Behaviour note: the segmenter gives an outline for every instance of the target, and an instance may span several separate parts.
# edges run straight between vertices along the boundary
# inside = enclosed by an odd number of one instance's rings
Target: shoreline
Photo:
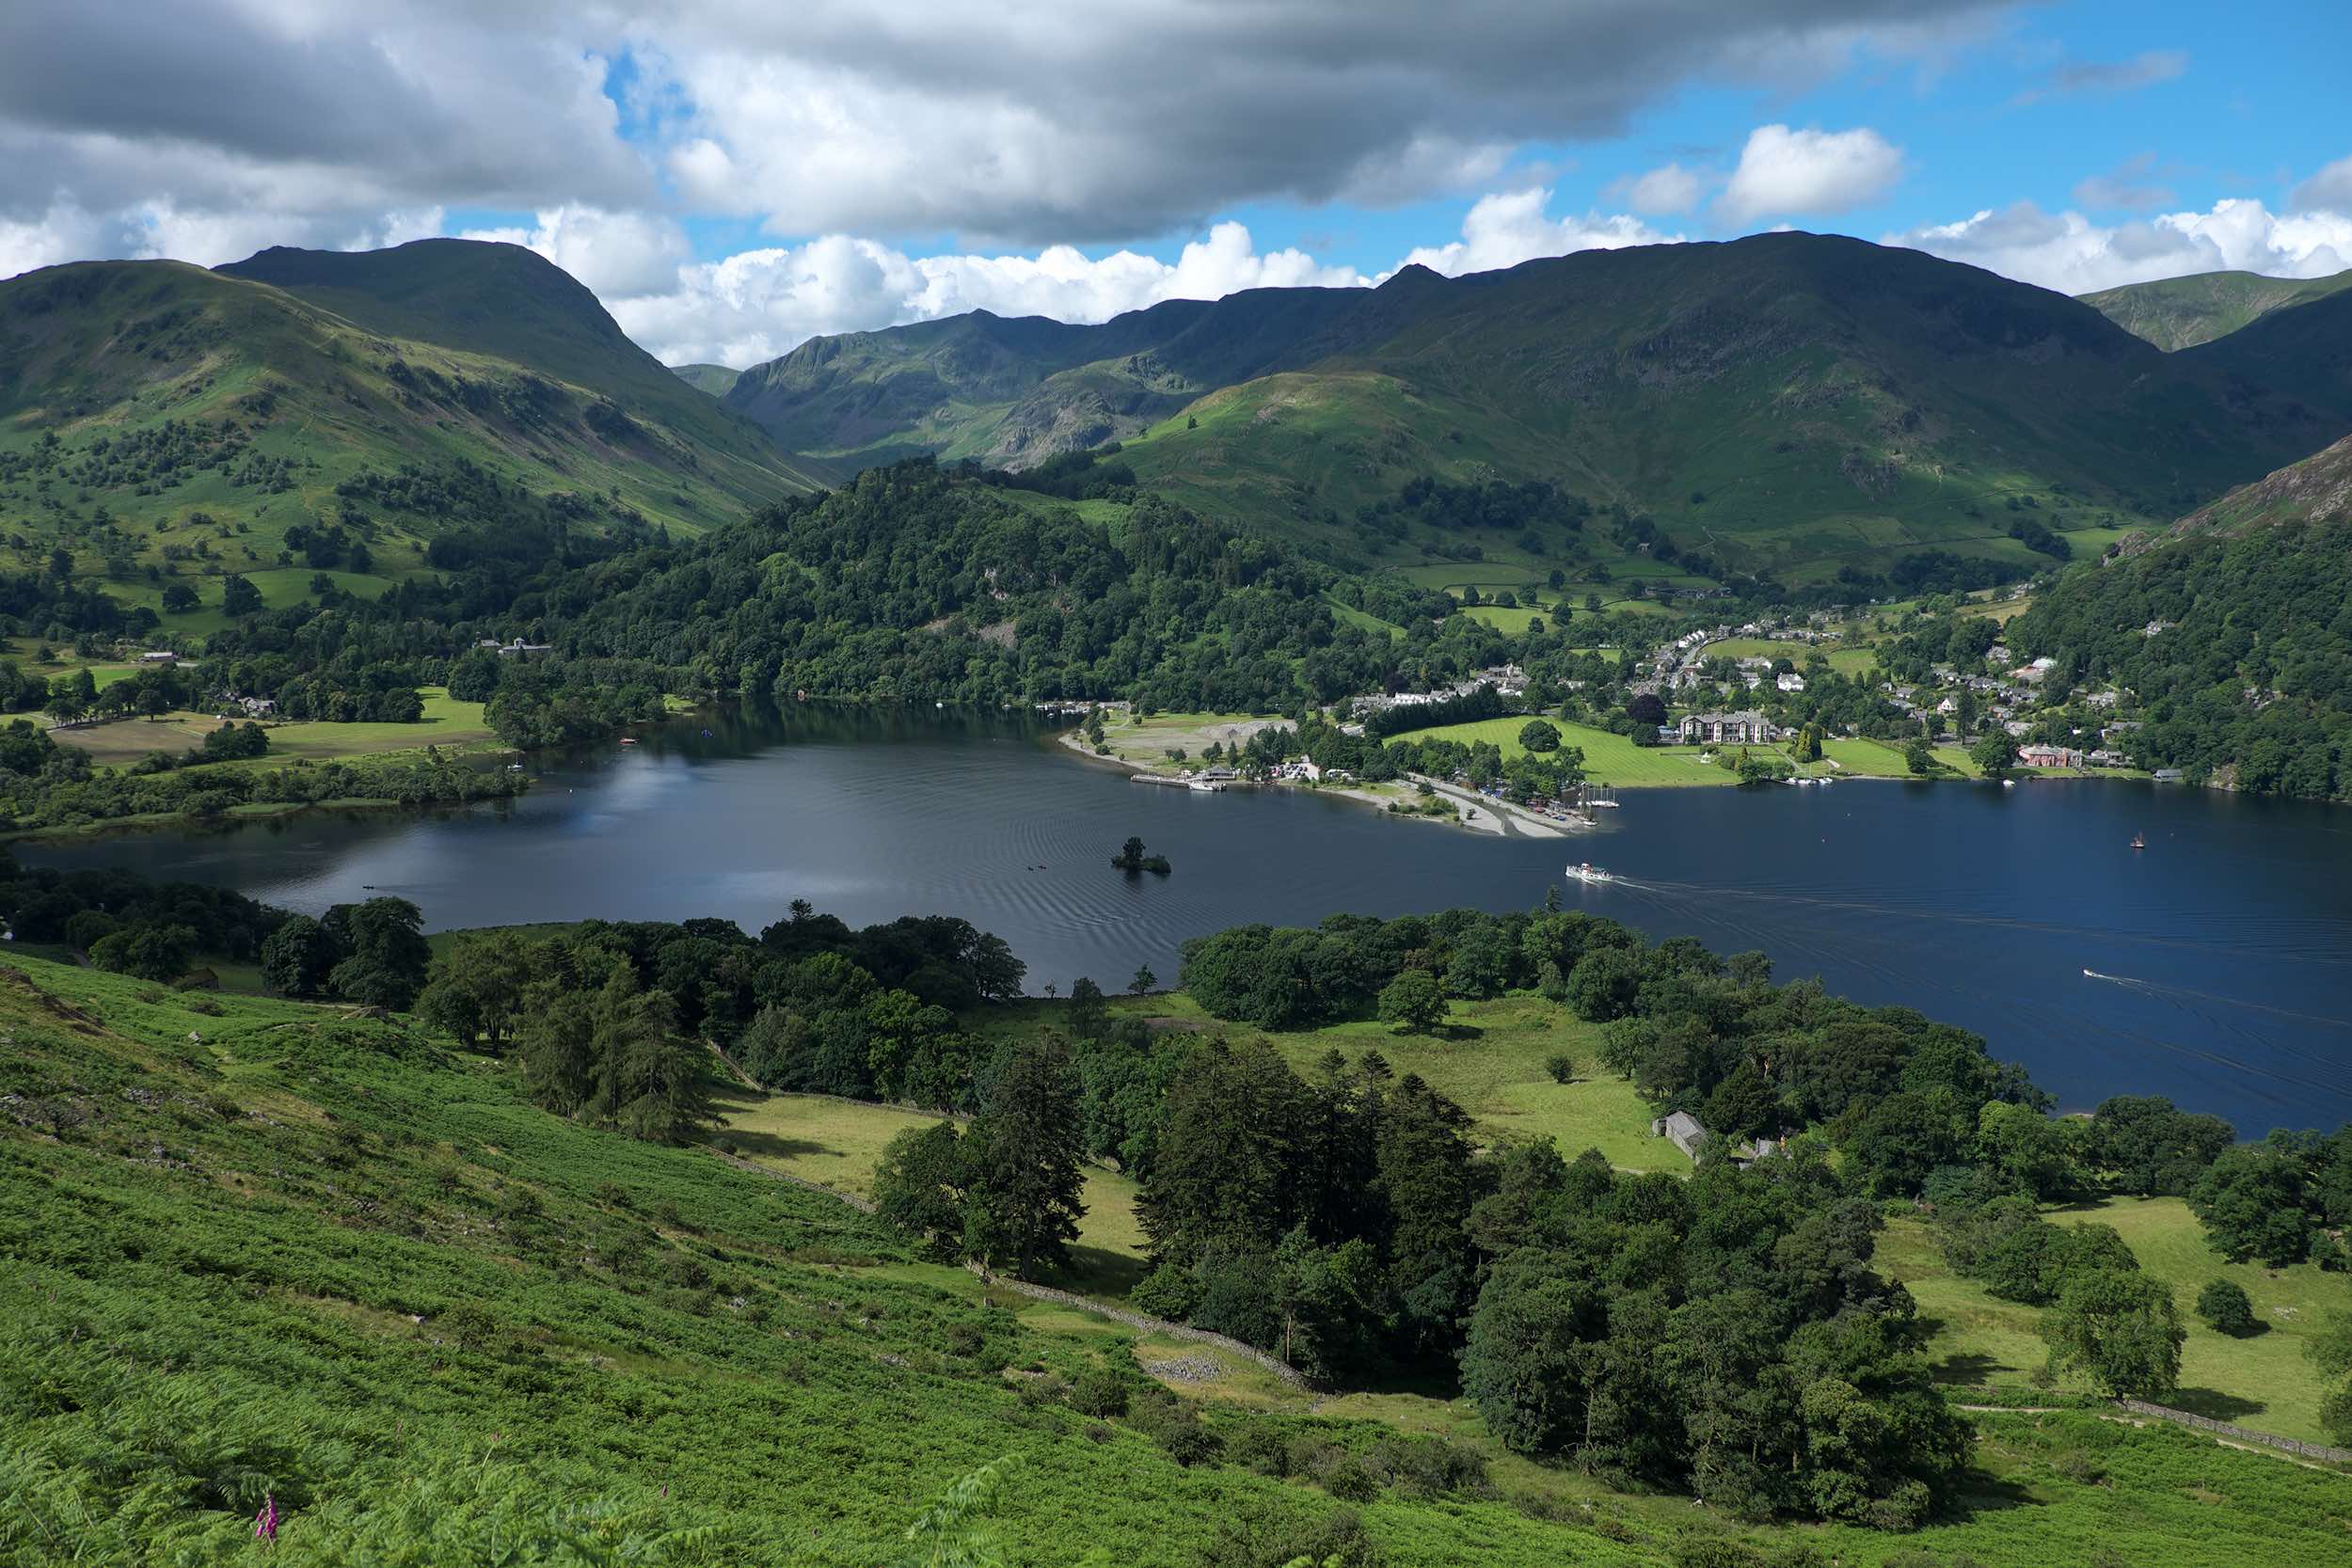
[[[1278,780],[1226,786],[1232,788],[1298,790],[1318,797],[1341,799],[1361,803],[1394,820],[1425,822],[1506,837],[1567,838],[1577,830],[1518,806],[1489,799],[1465,787],[1408,774],[1413,783],[1428,783],[1436,795],[1451,800],[1464,813],[1476,812],[1479,816],[1435,816],[1416,812],[1389,811],[1392,798],[1350,785],[1300,784]],[[1133,778],[1165,780],[1170,787],[1183,783],[1148,764],[1112,754],[1099,754],[1086,743],[1081,730],[1073,728],[1055,736],[1055,744],[1087,762],[1107,766]]]
[[[512,802],[518,796],[405,802],[389,798],[358,797],[315,801],[262,802],[213,815],[201,815],[188,811],[136,815],[91,822],[15,829],[0,833],[0,846],[37,845],[210,826],[235,827],[249,823],[281,820],[312,813],[358,814],[406,811],[421,813],[458,810],[486,804]]]

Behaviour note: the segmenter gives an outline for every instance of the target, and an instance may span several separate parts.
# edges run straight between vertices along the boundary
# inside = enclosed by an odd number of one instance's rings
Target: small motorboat
[[[1602,883],[1613,882],[1617,879],[1613,874],[1594,866],[1589,863],[1577,863],[1566,865],[1565,874],[1571,879],[1588,883]]]
[[[2129,847],[2135,850],[2143,850],[2147,846],[2143,835],[2136,832],[2129,844]]]

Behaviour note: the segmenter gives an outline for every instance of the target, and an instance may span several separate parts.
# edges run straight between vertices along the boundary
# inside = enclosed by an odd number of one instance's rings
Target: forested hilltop
[[[2079,681],[2109,684],[2134,695],[2145,719],[2132,744],[2143,766],[2178,768],[2193,782],[2214,782],[2251,792],[2329,800],[2352,794],[2352,440],[2237,491],[2141,548],[2064,573],[2009,630],[2022,650],[2058,658]]]

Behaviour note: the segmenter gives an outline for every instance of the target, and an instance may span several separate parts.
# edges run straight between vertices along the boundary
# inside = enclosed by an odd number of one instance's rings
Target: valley
[[[907,258],[850,233],[705,262],[748,218],[618,228],[573,204],[395,245],[38,266],[0,292],[0,1563],[599,1563],[965,1568],[2221,1568],[2343,1560],[2352,1418],[2352,916],[2339,870],[2352,777],[2352,277],[2209,272],[2066,294],[1913,247],[1794,228],[1351,274],[1287,251],[1204,299],[1104,289],[1069,321],[1019,313],[1091,259]],[[641,132],[686,110],[651,85],[596,100]],[[683,200],[719,166],[714,142],[663,165]]]

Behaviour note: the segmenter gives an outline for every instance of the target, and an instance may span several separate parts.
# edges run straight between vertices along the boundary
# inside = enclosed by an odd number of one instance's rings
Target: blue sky
[[[2352,116],[2343,110],[2352,8],[2342,0],[2019,4],[1999,0],[662,0],[628,9],[551,0],[403,0],[324,10],[306,0],[22,0],[0,12],[0,276],[81,256],[168,256],[214,265],[273,243],[353,247],[448,233],[530,244],[590,284],[638,340],[666,358],[753,363],[810,337],[979,308],[1074,319],[1261,284],[1373,282],[1408,260],[1460,273],[1592,245],[1721,238],[1788,224],[1917,246],[2067,293],[2225,266],[2303,276],[2352,267]]]

